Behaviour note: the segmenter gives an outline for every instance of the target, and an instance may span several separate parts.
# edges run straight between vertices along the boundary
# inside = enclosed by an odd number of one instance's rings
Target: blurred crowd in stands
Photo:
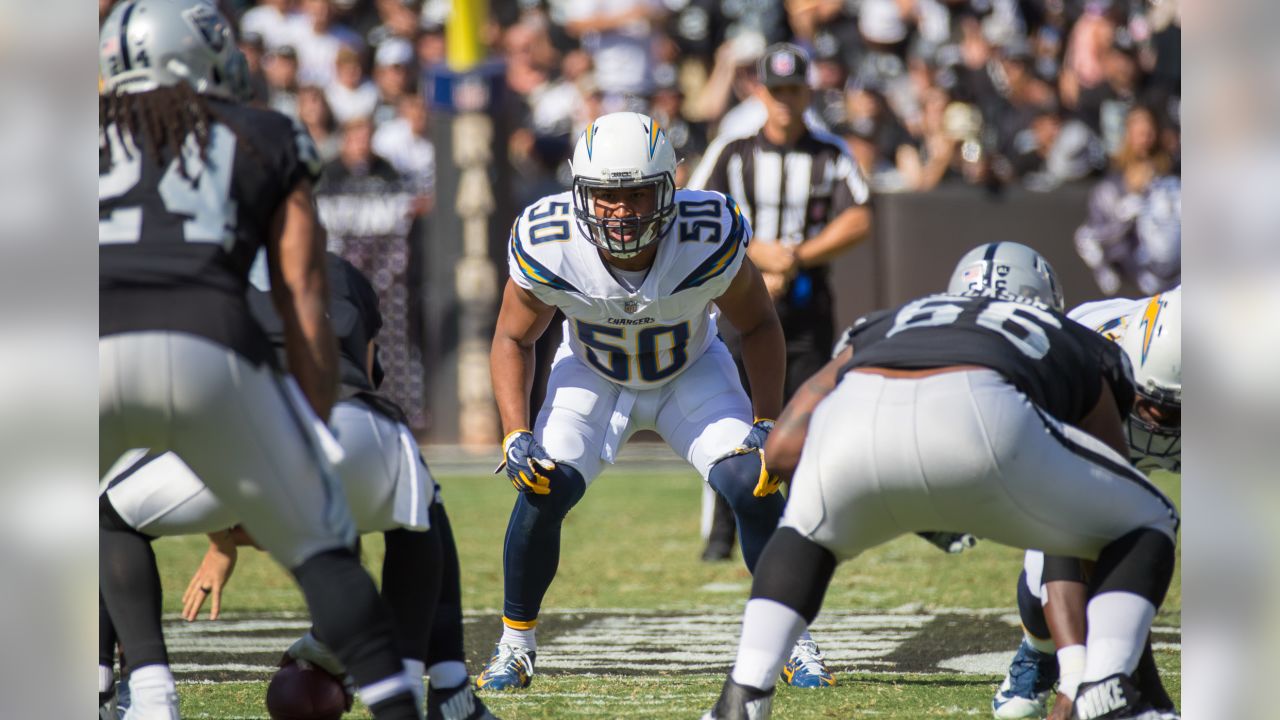
[[[1156,289],[1177,269],[1157,256],[1132,260],[1138,246],[1159,249],[1175,245],[1180,207],[1180,0],[490,0],[486,41],[506,83],[501,111],[518,125],[507,141],[513,191],[522,202],[569,185],[567,161],[578,133],[597,114],[626,109],[649,113],[661,121],[679,152],[682,182],[717,135],[750,133],[759,127],[748,107],[757,91],[757,63],[769,43],[789,40],[811,55],[812,106],[806,121],[842,137],[876,192],[928,191],[942,183],[968,183],[995,191],[1016,185],[1039,192],[1082,181],[1097,184],[1075,242],[1105,291],[1114,292],[1122,275]],[[429,212],[436,172],[430,133],[433,78],[444,69],[450,0],[219,0],[221,7],[239,22],[240,41],[253,69],[258,101],[302,120],[330,164],[325,177],[401,178],[419,198],[415,211]]]

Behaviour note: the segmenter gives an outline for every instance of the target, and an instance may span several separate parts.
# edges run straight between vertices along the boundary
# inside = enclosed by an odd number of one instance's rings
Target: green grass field
[[[749,589],[749,577],[740,562],[709,564],[699,561],[698,511],[701,488],[694,472],[642,474],[633,466],[605,473],[566,521],[559,575],[544,603],[538,673],[531,689],[520,694],[486,695],[486,703],[503,718],[694,718],[713,702],[732,658],[738,620]],[[813,633],[821,644],[866,614],[894,644],[861,670],[839,672],[839,686],[821,691],[779,690],[774,716],[786,718],[852,718],[989,717],[990,697],[1000,678],[988,659],[984,669],[948,671],[950,655],[1010,657],[1018,641],[1012,588],[1021,563],[1021,552],[983,542],[960,557],[947,556],[920,540],[907,536],[839,568]],[[500,632],[502,542],[514,492],[504,478],[487,475],[442,478],[443,492],[460,548],[470,665],[473,675]],[[720,659],[708,666],[616,673],[555,668],[555,643],[582,634],[597,617],[629,626],[628,615],[660,628],[665,614],[678,615],[682,624],[716,620],[723,641],[699,650]],[[303,611],[303,603],[290,578],[258,552],[243,551],[223,604],[229,619]],[[180,675],[183,718],[265,718],[262,702],[268,673],[240,675],[220,682],[218,673]],[[156,542],[169,613],[180,609],[180,596],[205,547],[203,538],[176,538]],[[1180,572],[1160,614],[1157,656],[1172,696],[1178,697],[1180,658]],[[833,666],[858,664],[857,653],[838,644],[825,650]],[[379,567],[381,538],[368,535],[363,553],[371,568]],[[1178,502],[1181,482],[1177,475],[1160,474],[1155,481]],[[666,641],[674,653],[684,650],[679,636]],[[223,653],[217,662],[235,664],[235,653]],[[369,717],[360,707],[348,717]],[[897,670],[875,669],[881,660]],[[855,634],[849,648],[861,647]],[[200,637],[188,642],[198,649]]]

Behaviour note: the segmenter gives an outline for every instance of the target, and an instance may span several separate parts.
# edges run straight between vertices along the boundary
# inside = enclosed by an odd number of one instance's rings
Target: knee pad
[[[1094,573],[1091,590],[1094,595],[1110,592],[1126,592],[1136,594],[1148,600],[1159,609],[1162,604],[1172,578],[1175,560],[1175,542],[1162,531],[1149,528],[1141,528],[1126,535],[1106,546],[1100,554]]]
[[[756,497],[753,493],[759,481],[760,467],[760,455],[753,452],[722,459],[713,466],[708,476],[708,482],[719,494],[723,496],[736,513],[742,512],[761,499]]]
[[[586,483],[580,472],[571,466],[557,463],[556,469],[551,472],[550,493],[541,496],[531,493],[521,493],[518,502],[527,503],[538,510],[539,514],[547,513],[562,520],[585,494]]]

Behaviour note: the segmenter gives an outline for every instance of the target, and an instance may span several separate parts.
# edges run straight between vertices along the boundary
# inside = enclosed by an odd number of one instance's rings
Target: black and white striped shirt
[[[772,144],[760,133],[738,138],[719,139],[711,145],[687,184],[688,188],[716,190],[732,196],[750,221],[755,239],[798,244],[815,236],[834,218],[851,207],[865,205],[870,199],[869,186],[841,140],[826,133],[816,133],[807,129],[793,147],[783,147]]]

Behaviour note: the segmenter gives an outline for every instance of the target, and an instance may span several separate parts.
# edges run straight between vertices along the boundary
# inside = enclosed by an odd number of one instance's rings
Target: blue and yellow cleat
[[[817,688],[834,686],[837,681],[826,665],[822,654],[816,642],[810,639],[800,639],[796,644],[788,661],[782,669],[782,678],[789,686],[805,688]]]
[[[993,716],[1000,720],[1017,720],[1031,718],[1043,718],[1048,710],[1048,702],[1058,678],[1059,672],[1056,655],[1038,651],[1024,639],[1011,663],[1010,667],[992,702]]]
[[[498,643],[490,660],[475,682],[476,689],[497,691],[522,689],[530,686],[534,673],[534,661],[536,653],[518,645]]]

